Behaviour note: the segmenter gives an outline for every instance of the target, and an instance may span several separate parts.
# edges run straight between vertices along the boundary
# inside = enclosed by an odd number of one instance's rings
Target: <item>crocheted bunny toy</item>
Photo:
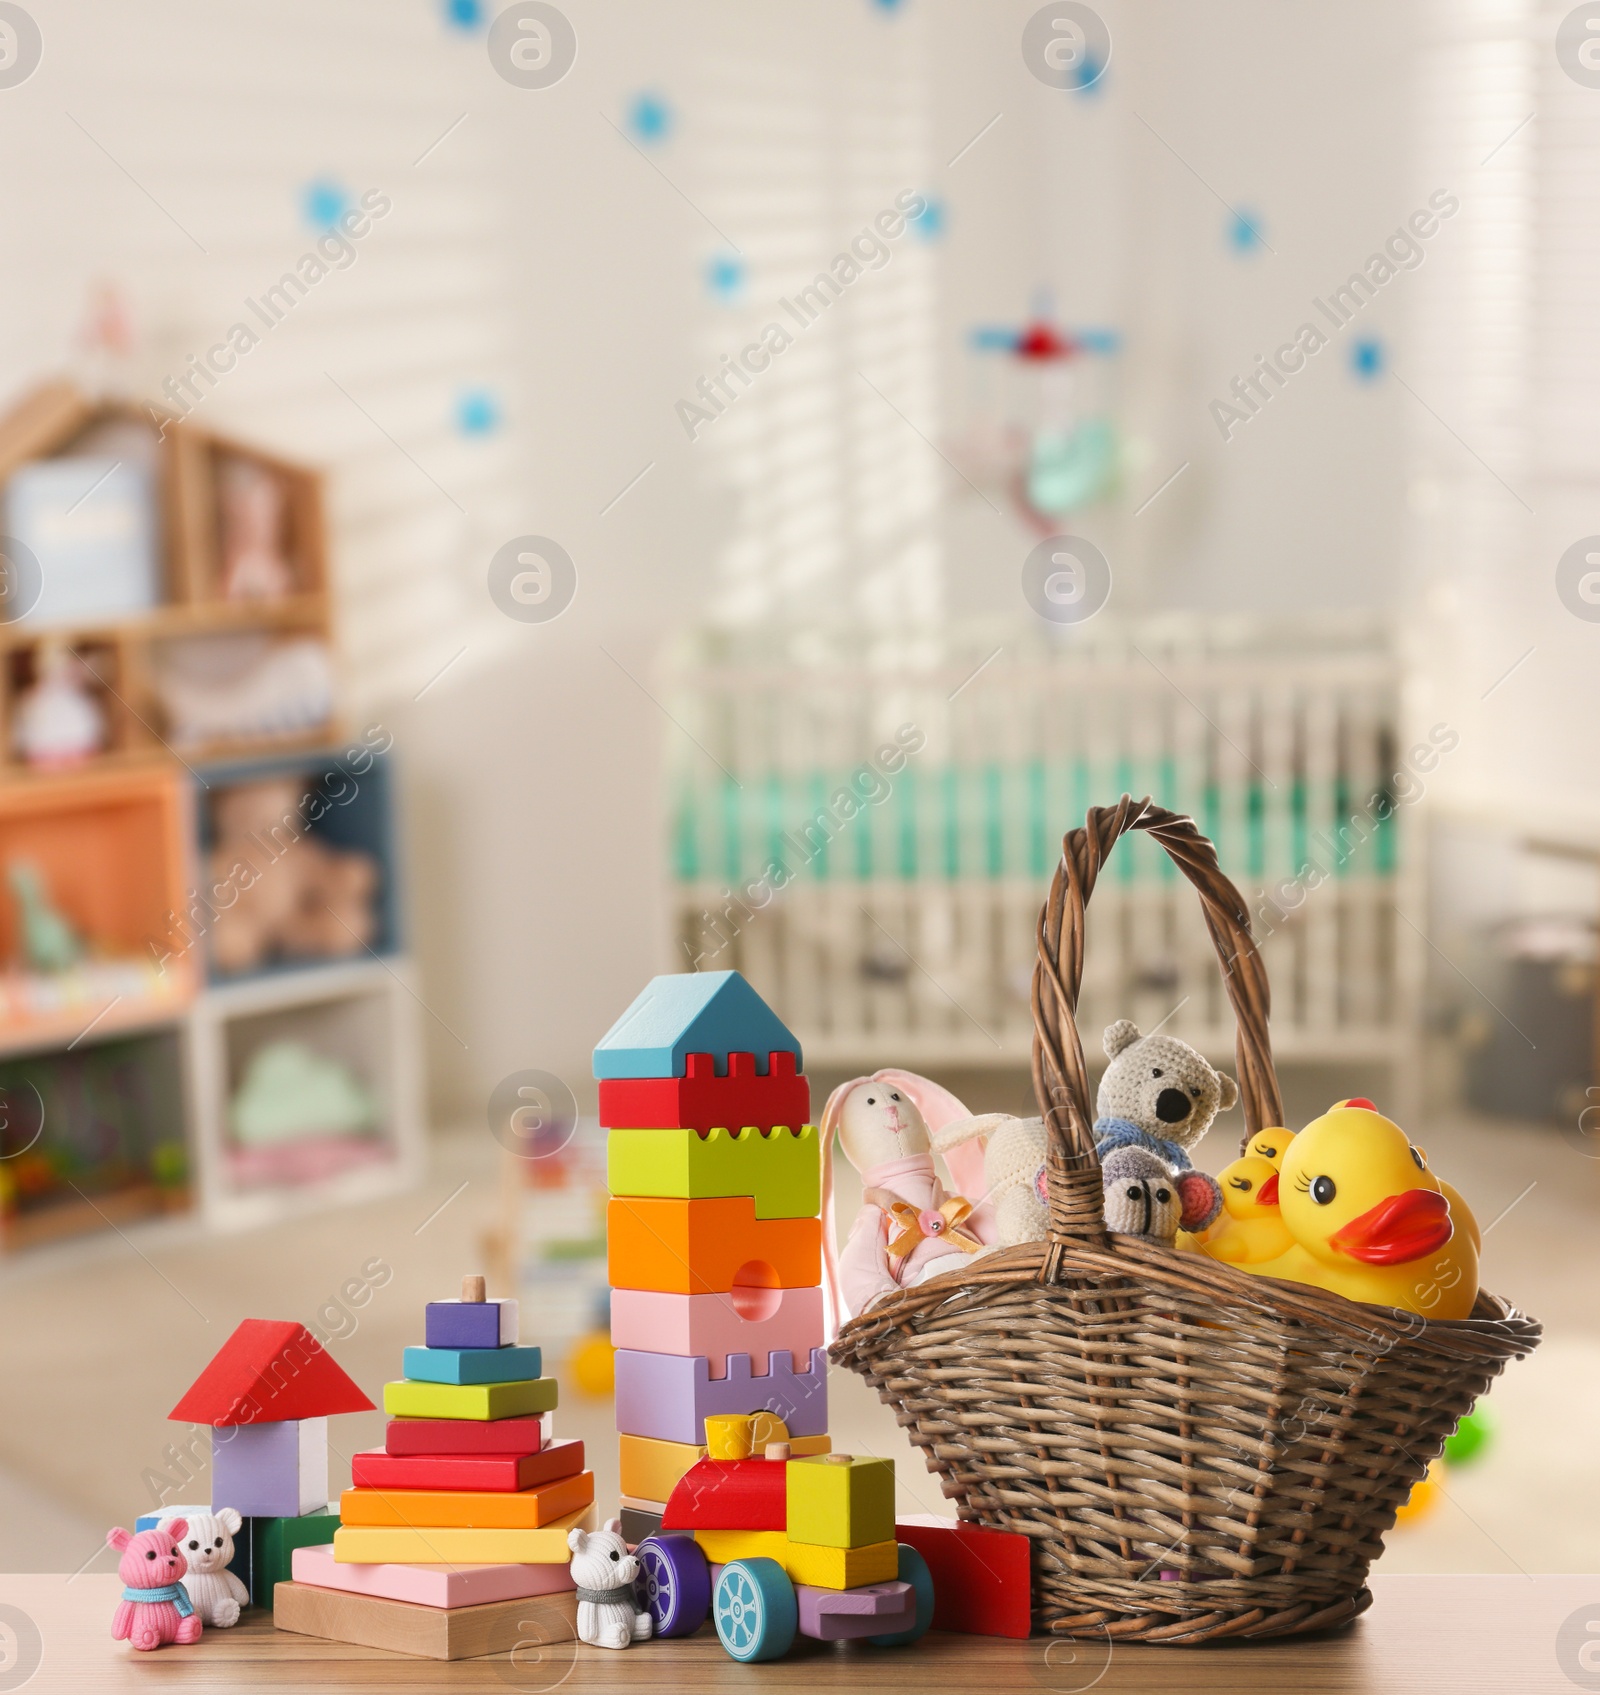
[[[1113,1149],[1106,1157],[1102,1166],[1105,1219],[1109,1232],[1132,1235],[1171,1246],[1175,1241],[1183,1206],[1175,1179],[1164,1162],[1147,1148],[1130,1144]]]
[[[586,1644],[620,1650],[651,1636],[651,1614],[638,1606],[633,1586],[640,1566],[620,1535],[620,1520],[610,1520],[603,1531],[589,1532],[576,1527],[569,1532],[568,1545],[573,1555],[569,1569],[576,1585],[578,1638]]]
[[[842,1317],[857,1314],[885,1294],[920,1283],[926,1277],[957,1268],[993,1238],[993,1212],[945,1189],[935,1169],[930,1128],[971,1117],[962,1103],[942,1087],[914,1074],[890,1069],[836,1087],[826,1104],[821,1125],[823,1152],[823,1242],[827,1292],[835,1328]],[[835,1247],[832,1152],[835,1139],[863,1180],[863,1201],[841,1254]],[[982,1181],[981,1162],[974,1157],[950,1165],[952,1180],[966,1187]]]
[[[1182,1202],[1181,1228],[1187,1231],[1203,1230],[1219,1215],[1222,1206],[1221,1191],[1213,1177],[1193,1170],[1190,1155],[1220,1110],[1230,1109],[1239,1099],[1235,1080],[1214,1070],[1196,1050],[1177,1038],[1159,1035],[1144,1037],[1130,1020],[1118,1020],[1104,1031],[1104,1047],[1110,1062],[1098,1088],[1095,1132],[1097,1153],[1103,1167],[1110,1153],[1121,1147],[1142,1147],[1169,1167]]]
[[[179,1517],[166,1526],[134,1534],[119,1526],[107,1532],[107,1544],[121,1552],[119,1575],[124,1586],[112,1627],[113,1640],[127,1640],[137,1650],[152,1650],[170,1641],[184,1646],[199,1640],[204,1623],[191,1602],[182,1581],[188,1566],[179,1545],[187,1536],[187,1522]]]
[[[186,1520],[186,1532],[179,1541],[189,1566],[184,1586],[194,1607],[208,1627],[227,1628],[237,1623],[242,1608],[249,1604],[249,1589],[228,1567],[234,1556],[234,1536],[242,1529],[241,1515],[230,1507],[218,1513],[190,1512]],[[158,1527],[170,1529],[182,1519],[163,1519]]]
[[[1043,1118],[1021,1118],[998,1113],[975,1116],[946,1125],[933,1135],[933,1148],[953,1169],[964,1148],[975,1146],[982,1151],[981,1195],[986,1196],[995,1221],[994,1243],[1002,1247],[1046,1239],[1048,1218],[1045,1173],[1047,1141]]]

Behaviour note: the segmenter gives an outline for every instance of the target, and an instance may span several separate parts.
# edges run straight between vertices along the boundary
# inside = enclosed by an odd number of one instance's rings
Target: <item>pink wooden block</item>
[[[804,1585],[796,1586],[800,1634],[825,1641],[858,1639],[912,1628],[916,1619],[916,1594],[908,1583],[896,1580],[845,1591],[832,1591]]]
[[[452,1608],[572,1590],[575,1586],[567,1565],[504,1564],[467,1566],[387,1564],[340,1564],[335,1561],[331,1544],[294,1549],[291,1572],[296,1583],[442,1608]]]
[[[726,1377],[728,1354],[749,1353],[755,1373],[764,1374],[769,1370],[769,1354],[774,1349],[787,1351],[797,1360],[809,1359],[812,1350],[825,1344],[822,1289],[750,1289],[728,1294],[715,1293],[691,1295],[629,1289],[613,1289],[610,1308],[611,1338],[615,1348],[708,1358],[713,1380]]]

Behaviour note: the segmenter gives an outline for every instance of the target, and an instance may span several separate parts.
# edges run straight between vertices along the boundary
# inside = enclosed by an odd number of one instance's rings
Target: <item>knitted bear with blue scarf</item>
[[[1181,1228],[1192,1233],[1206,1228],[1221,1213],[1221,1191],[1213,1177],[1193,1169],[1190,1154],[1220,1111],[1233,1107],[1239,1098],[1235,1080],[1213,1069],[1195,1049],[1177,1038],[1160,1035],[1142,1036],[1135,1023],[1120,1019],[1106,1029],[1103,1040],[1109,1063],[1097,1093],[1096,1150],[1102,1165],[1112,1151],[1128,1146],[1144,1149],[1165,1163],[1183,1200]]]

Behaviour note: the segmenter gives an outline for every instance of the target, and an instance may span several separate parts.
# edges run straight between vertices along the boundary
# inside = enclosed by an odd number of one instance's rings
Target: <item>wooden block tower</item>
[[[631,1544],[658,1530],[664,1505],[680,1478],[703,1457],[732,1458],[770,1440],[787,1440],[796,1456],[828,1452],[821,1248],[819,1134],[809,1123],[809,1094],[798,1041],[738,972],[660,975],[642,992],[594,1050],[601,1123],[608,1129],[608,1256],[624,1534]]]

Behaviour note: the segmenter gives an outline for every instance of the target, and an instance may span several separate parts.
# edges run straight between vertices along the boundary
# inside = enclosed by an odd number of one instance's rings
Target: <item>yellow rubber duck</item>
[[[1296,1244],[1278,1259],[1251,1266],[1252,1271],[1325,1288],[1350,1299],[1412,1311],[1429,1318],[1458,1319],[1469,1315],[1478,1291],[1477,1226],[1463,1206],[1465,1224],[1458,1229],[1449,1196],[1403,1131],[1364,1099],[1341,1102],[1294,1136],[1283,1158],[1279,1196],[1280,1213]]]
[[[1279,1204],[1279,1172],[1265,1156],[1248,1153],[1226,1166],[1217,1175],[1223,1198],[1223,1213],[1209,1228],[1191,1242],[1200,1251],[1224,1263],[1253,1266],[1281,1257],[1295,1243],[1282,1219]]]
[[[1282,1161],[1296,1132],[1281,1126],[1262,1128],[1251,1138],[1245,1149],[1245,1154],[1263,1158],[1276,1169],[1281,1171]]]

